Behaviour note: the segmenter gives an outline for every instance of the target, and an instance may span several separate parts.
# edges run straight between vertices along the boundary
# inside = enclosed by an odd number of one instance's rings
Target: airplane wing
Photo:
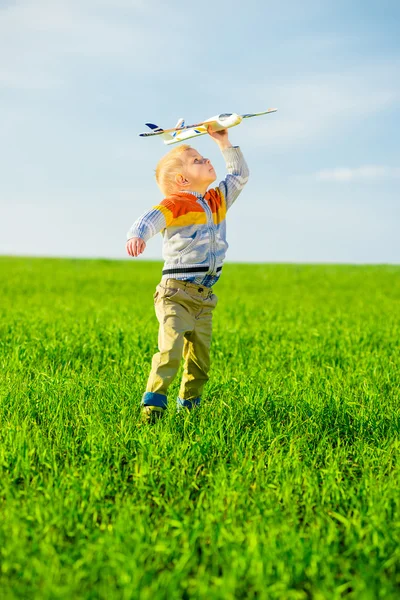
[[[278,111],[277,110],[276,108],[271,108],[266,111],[257,113],[250,113],[242,115],[241,114],[242,118],[248,118],[262,115],[274,112]]]
[[[152,131],[138,134],[142,137],[162,136],[164,140],[165,144],[173,144],[200,135],[208,134],[207,127],[212,124],[214,130],[217,131],[237,125],[245,118],[249,118],[266,114],[276,112],[277,108],[271,108],[265,111],[256,113],[248,113],[243,115],[239,115],[235,113],[224,113],[208,119],[204,121],[189,125],[185,125],[183,119],[180,119],[174,128],[163,129],[157,125],[150,123],[145,123]]]
[[[188,139],[207,134],[208,132],[206,126],[202,126],[193,128],[186,130],[177,132],[171,136],[171,140],[165,139],[164,143],[168,145],[188,140]],[[166,137],[171,134],[166,134],[168,135],[164,137]]]
[[[196,129],[196,128],[207,124],[213,121],[206,121],[190,125],[186,125],[182,127],[176,127],[168,129],[163,129],[159,128],[150,123],[146,123],[147,126],[154,130],[150,132],[139,133],[139,136],[146,137],[165,134],[165,133],[176,132],[181,132],[190,129]],[[154,127],[157,127],[155,130]]]

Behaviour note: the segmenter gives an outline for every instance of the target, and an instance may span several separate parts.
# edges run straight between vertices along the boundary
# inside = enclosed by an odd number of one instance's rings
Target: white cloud
[[[39,89],[59,87],[74,70],[77,60],[82,64],[86,60],[94,61],[103,68],[115,64],[132,72],[143,72],[150,69],[153,73],[166,68],[160,58],[165,49],[165,37],[158,9],[163,7],[156,2],[147,2],[143,0],[117,0],[113,3],[109,0],[86,0],[82,2],[71,0],[21,0],[0,9],[0,88]],[[184,43],[178,35],[168,41],[168,48],[179,50]],[[177,27],[182,27],[184,18],[180,13],[173,18]]]
[[[367,165],[355,168],[347,168],[345,167],[321,170],[315,173],[313,177],[318,181],[327,182],[337,182],[341,183],[352,182],[367,182],[380,181],[383,179],[387,179],[400,178],[400,167],[394,167],[374,165]]]
[[[399,67],[398,60],[382,64],[370,64],[361,68],[330,74],[314,74],[304,73],[301,78],[284,83],[271,81],[268,86],[251,82],[243,84],[237,91],[237,101],[243,106],[244,112],[264,110],[271,106],[278,107],[278,112],[244,124],[241,135],[246,142],[255,146],[279,148],[308,143],[313,143],[317,140],[348,129],[352,125],[368,118],[393,106],[400,103],[400,87],[397,75]]]

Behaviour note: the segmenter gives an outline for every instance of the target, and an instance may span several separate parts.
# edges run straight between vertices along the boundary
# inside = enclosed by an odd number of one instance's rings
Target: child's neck
[[[202,195],[200,196],[204,196],[206,194],[208,186],[206,188],[202,187],[201,189],[196,187],[192,187],[189,189],[183,189],[179,190],[182,192],[189,193],[197,192],[195,193]]]

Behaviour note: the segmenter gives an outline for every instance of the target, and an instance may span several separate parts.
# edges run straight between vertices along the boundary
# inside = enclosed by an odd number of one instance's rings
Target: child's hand
[[[146,246],[146,244],[144,240],[138,237],[134,237],[134,238],[129,239],[126,245],[126,248],[129,255],[135,257],[141,254],[144,250]]]
[[[210,127],[210,125],[207,126],[207,131],[209,135],[213,138],[221,149],[227,148],[232,146],[228,138],[228,131],[229,130],[225,129],[218,131],[213,131]]]

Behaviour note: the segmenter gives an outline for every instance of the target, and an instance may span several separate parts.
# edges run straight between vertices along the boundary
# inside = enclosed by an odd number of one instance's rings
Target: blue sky
[[[170,127],[181,117],[194,122],[221,112],[254,112],[277,106],[278,113],[250,120],[230,130],[230,140],[243,149],[252,174],[249,183],[228,215],[228,262],[400,263],[400,155],[399,144],[400,120],[400,4],[397,0],[363,1],[249,1],[159,2],[151,0],[0,0],[0,254],[123,258],[130,260],[161,259],[162,235],[151,239],[142,258],[126,258],[125,234],[135,219],[162,198],[154,179],[155,164],[168,149],[158,138],[138,138],[147,120]],[[191,142],[204,155],[210,157],[221,180],[225,167],[215,142],[205,136]]]

